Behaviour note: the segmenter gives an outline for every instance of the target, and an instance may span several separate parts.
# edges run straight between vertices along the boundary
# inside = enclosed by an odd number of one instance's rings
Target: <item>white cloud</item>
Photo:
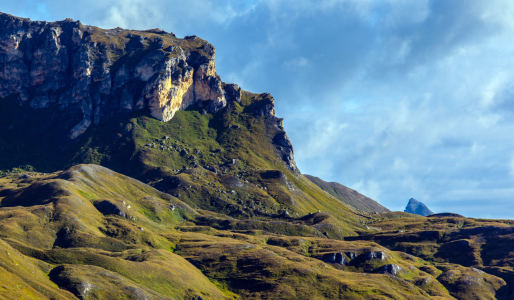
[[[505,72],[501,72],[492,77],[483,89],[482,92],[482,97],[481,104],[486,107],[490,107],[494,105],[497,100],[498,95],[504,90],[505,86],[511,79],[512,74],[508,74]]]
[[[370,198],[378,202],[380,202],[381,190],[380,184],[379,183],[372,180],[364,181],[362,180],[360,181],[350,185],[349,187]]]
[[[284,62],[284,65],[288,68],[294,70],[295,70],[298,68],[304,67],[309,65],[309,60],[303,57],[299,57],[299,58],[291,60]]]
[[[409,170],[409,165],[400,157],[396,157],[394,160],[392,167],[392,171],[396,172],[397,173],[404,174],[408,172]]]

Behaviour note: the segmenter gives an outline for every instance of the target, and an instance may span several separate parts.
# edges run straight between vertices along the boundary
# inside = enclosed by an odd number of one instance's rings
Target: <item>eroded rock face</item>
[[[348,259],[345,257],[343,253],[326,253],[328,254],[324,254],[321,259],[325,262],[332,263],[336,263],[341,265],[345,265],[349,263]]]
[[[395,276],[405,271],[398,265],[396,264],[388,264],[381,267],[376,271],[379,273],[384,274],[388,274],[394,276]]]
[[[177,111],[197,103],[213,114],[227,105],[225,89],[228,85],[231,101],[240,101],[241,91],[237,86],[224,84],[216,72],[214,46],[197,37],[176,38],[174,34],[159,30],[135,31],[120,29],[105,30],[82,24],[69,19],[57,22],[36,22],[0,13],[0,98],[17,97],[19,104],[29,106],[33,109],[57,109],[69,119],[69,138],[75,139],[82,135],[91,125],[96,125],[120,113],[148,108],[153,117],[162,121],[169,121]]]

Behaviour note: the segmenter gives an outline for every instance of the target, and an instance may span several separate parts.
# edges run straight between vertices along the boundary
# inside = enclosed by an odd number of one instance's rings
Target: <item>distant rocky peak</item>
[[[419,201],[413,198],[409,199],[409,200],[404,212],[421,215],[422,216],[426,216],[434,214],[426,205]]]

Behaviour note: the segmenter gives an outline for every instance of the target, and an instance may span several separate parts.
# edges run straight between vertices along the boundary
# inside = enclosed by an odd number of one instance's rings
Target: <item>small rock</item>
[[[382,261],[386,259],[386,256],[384,252],[382,251],[374,252],[376,251],[371,251],[364,254],[364,257],[369,260],[370,259],[375,259],[382,260]]]
[[[210,166],[207,166],[203,167],[207,170],[208,170],[212,172],[217,173],[217,171],[214,167]]]
[[[343,265],[345,265],[349,262],[348,261],[345,256],[341,253],[327,253],[329,254],[324,254],[321,259],[325,262],[331,263],[335,263]]]
[[[395,264],[389,264],[381,267],[377,270],[377,272],[383,274],[387,274],[395,276],[401,272],[405,272],[404,271],[399,265]]]

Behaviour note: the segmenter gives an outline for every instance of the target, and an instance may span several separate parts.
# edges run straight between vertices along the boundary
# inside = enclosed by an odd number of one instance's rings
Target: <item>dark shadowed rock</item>
[[[465,217],[459,214],[453,213],[436,213],[438,214],[432,214],[427,216],[430,217],[456,217],[465,218]]]
[[[322,256],[322,261],[330,263],[336,263],[341,265],[345,265],[349,262],[347,258],[345,257],[343,253],[327,253]]]
[[[226,95],[227,100],[234,101],[240,103],[241,101],[241,93],[242,91],[240,87],[236,84],[226,84],[224,88]]]
[[[364,252],[363,257],[367,260],[374,260],[374,259],[383,261],[384,260],[386,259],[386,254],[382,251],[370,251],[365,253]]]
[[[394,276],[395,276],[404,271],[399,265],[395,264],[389,264],[383,266],[378,269],[377,270],[378,273],[384,274],[388,274]]]
[[[115,214],[113,215],[118,215],[124,218],[131,219],[131,217],[128,213],[128,209],[127,206],[121,203],[116,203],[112,201],[108,200],[105,200],[95,203],[95,206],[102,214],[106,215]],[[122,202],[120,201],[115,201],[118,202]]]

